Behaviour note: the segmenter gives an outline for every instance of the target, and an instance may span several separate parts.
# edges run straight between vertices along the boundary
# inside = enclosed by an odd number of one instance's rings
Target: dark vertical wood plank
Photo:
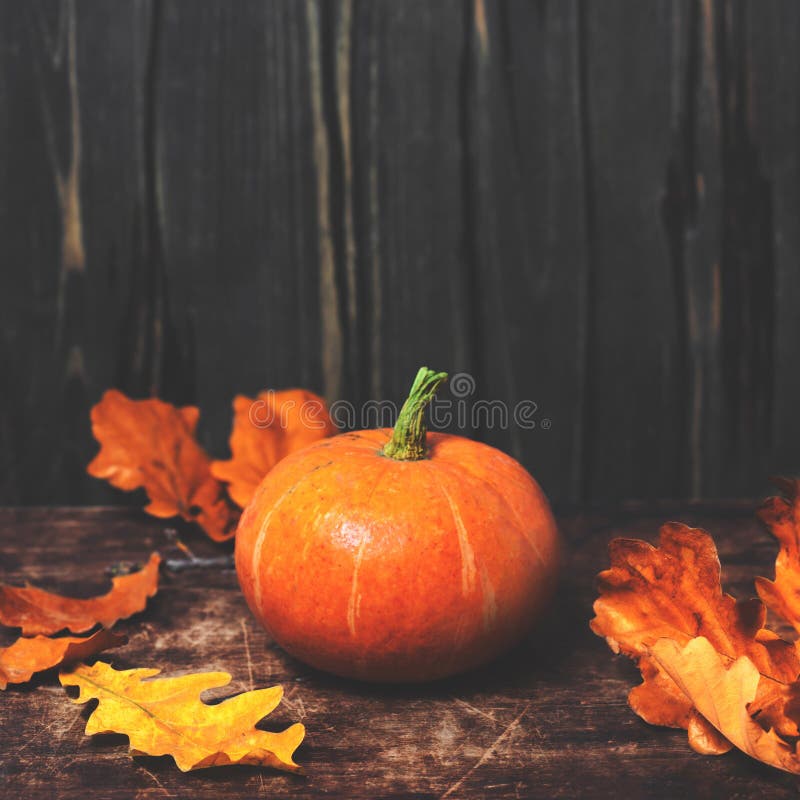
[[[108,498],[110,494],[85,475],[84,468],[94,450],[88,422],[88,407],[113,380],[119,319],[127,294],[132,211],[138,163],[134,124],[138,50],[142,31],[142,4],[128,4],[112,12],[107,3],[66,2],[3,3],[0,29],[4,94],[2,225],[8,267],[3,270],[3,354],[13,378],[4,384],[3,445],[10,463],[0,493],[5,502],[77,503]]]
[[[330,254],[320,250],[330,234],[319,215],[318,194],[328,186],[320,151],[326,141],[318,106],[320,88],[311,74],[319,68],[319,21],[314,19],[309,28],[308,7],[298,3],[166,2],[157,91],[157,169],[169,291],[179,328],[192,338],[196,350],[195,399],[202,409],[205,441],[215,453],[224,452],[229,428],[230,404],[233,394],[300,384],[316,390],[332,388],[321,354],[327,322],[321,322],[320,281],[330,280]]]
[[[680,423],[679,405],[685,402],[686,387],[678,385],[678,305],[660,210],[670,143],[672,105],[669,90],[678,64],[674,54],[673,4],[665,1],[643,4],[609,2],[601,4],[585,3],[580,6],[585,17],[585,81],[587,128],[591,141],[591,171],[595,228],[592,232],[593,326],[589,334],[590,371],[587,392],[587,498],[597,501],[623,497],[653,497],[677,493],[680,474],[678,466],[679,442],[687,433]]]
[[[725,429],[721,366],[722,349],[721,320],[721,229],[720,202],[723,184],[720,145],[720,118],[712,5],[693,1],[673,4],[669,22],[673,37],[670,95],[671,111],[671,136],[669,156],[664,169],[664,188],[661,213],[670,265],[674,296],[676,349],[673,378],[677,405],[674,423],[677,445],[673,491],[676,495],[697,497],[722,480],[719,454],[723,448]]]
[[[774,230],[771,187],[762,170],[760,148],[754,137],[752,113],[752,72],[745,2],[728,1],[717,6],[715,24],[721,124],[720,136],[723,169],[721,275],[722,313],[721,317],[723,390],[726,406],[727,446],[718,456],[729,471],[722,488],[739,495],[760,480],[769,449],[773,400],[773,331],[775,308]]]
[[[355,239],[363,312],[359,329],[370,366],[370,381],[364,392],[376,399],[402,400],[418,367],[424,364],[454,372],[474,369],[468,291],[469,247],[464,238],[464,131],[459,112],[465,40],[463,5],[458,2],[428,3],[418,0],[401,3],[355,3],[353,16],[352,121],[354,175]]]
[[[800,54],[796,45],[800,34],[800,5],[790,2],[757,3],[752,0],[747,5],[747,27],[750,56],[748,80],[751,96],[749,108],[753,139],[758,150],[758,162],[769,187],[769,207],[772,219],[771,242],[774,261],[774,278],[772,288],[774,303],[774,324],[770,343],[773,349],[771,389],[774,397],[770,423],[771,449],[767,450],[765,437],[761,439],[762,449],[757,463],[760,471],[755,484],[772,474],[800,474],[800,414],[800,372],[797,368],[797,350],[800,339],[800,269],[800,229],[797,222],[800,209],[800,160],[798,149],[800,138]]]
[[[505,401],[512,410],[521,401],[534,401],[538,407],[532,419],[536,427],[524,430],[509,416],[509,428],[501,429],[499,418],[479,417],[481,436],[523,460],[553,498],[577,502],[581,494],[582,405],[587,278],[587,240],[584,211],[585,182],[580,119],[578,3],[543,4],[473,0],[471,7],[469,102],[471,190],[467,199],[472,205],[470,232],[475,261],[476,318],[481,357],[475,398]]]
[[[675,30],[683,30],[683,64],[678,88],[672,151],[668,168],[664,213],[676,286],[679,312],[679,346],[686,356],[678,380],[687,386],[691,403],[681,416],[687,424],[688,484],[679,485],[681,492],[696,496],[728,496],[759,492],[768,471],[773,405],[773,320],[775,312],[774,235],[771,188],[761,166],[761,148],[754,132],[752,62],[749,29],[744,2],[690,2],[675,16]]]

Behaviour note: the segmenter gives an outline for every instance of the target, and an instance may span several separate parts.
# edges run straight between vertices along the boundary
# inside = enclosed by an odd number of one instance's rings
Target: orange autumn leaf
[[[211,461],[194,436],[199,417],[198,409],[190,406],[179,408],[157,399],[131,400],[119,391],[109,389],[91,412],[92,430],[102,449],[86,469],[90,475],[106,480],[116,487],[128,491],[144,487],[150,501],[144,510],[154,516],[164,518],[179,516],[188,521],[197,522],[213,540],[222,541],[234,535],[237,516],[226,501],[223,485],[213,477],[210,470]]]
[[[780,544],[780,548],[776,561],[774,582],[760,576],[754,579],[759,596],[770,611],[789,622],[800,633],[800,480],[775,479],[776,484],[782,489],[784,496],[771,497],[762,506],[757,514]]]
[[[51,638],[44,636],[38,636],[31,638],[20,638],[7,648],[0,649],[0,689],[5,689],[9,683],[19,684],[29,681],[34,674],[67,663],[84,660],[102,651],[117,647],[127,642],[127,636],[116,634],[104,628],[89,637],[69,637]]]
[[[753,718],[752,707],[763,677],[751,659],[744,654],[731,663],[704,637],[691,639],[684,647],[671,639],[661,639],[654,644],[650,651],[652,658],[675,684],[700,715],[731,743],[744,752],[764,763],[792,773],[800,773],[800,758],[797,752],[796,739],[785,741],[774,729],[766,729]]]
[[[159,674],[159,669],[134,669],[118,671],[102,661],[92,666],[80,665],[72,671],[60,674],[61,685],[79,687],[80,693],[75,702],[80,704],[96,698],[100,702],[87,721],[85,734],[118,733],[129,736],[131,755],[171,755],[181,771],[234,764],[268,766],[287,771],[297,771],[301,768],[291,758],[304,737],[304,726],[296,723],[278,734],[255,729],[256,723],[275,709],[281,700],[283,689],[279,686],[245,692],[213,705],[204,703],[198,698],[203,691],[228,685],[231,676],[225,672],[193,674],[155,680],[145,680]]]
[[[323,399],[314,393],[300,389],[281,391],[263,391],[254,399],[239,394],[233,401],[234,417],[230,443],[232,459],[212,462],[211,472],[216,478],[227,483],[230,496],[242,509],[247,506],[264,476],[284,457],[338,431],[329,414]]]
[[[796,723],[785,717],[786,687],[800,674],[800,662],[796,649],[764,628],[766,610],[758,600],[738,601],[721,590],[719,557],[708,533],[672,522],[661,528],[659,548],[638,540],[616,539],[610,544],[611,568],[598,575],[600,596],[594,606],[596,616],[591,623],[592,631],[605,638],[614,652],[621,652],[637,661],[644,681],[629,694],[630,706],[649,723],[688,729],[691,746],[703,753],[722,753],[731,748],[662,668],[650,657],[651,648],[664,637],[682,646],[698,636],[705,637],[722,658],[730,662],[746,655],[760,674],[756,706],[762,723],[777,725],[784,734],[797,735]]]
[[[154,552],[143,569],[130,575],[118,576],[112,579],[112,589],[105,595],[87,599],[68,598],[28,586],[21,588],[0,584],[0,623],[6,626],[21,628],[23,635],[52,634],[66,629],[76,633],[84,633],[98,624],[110,629],[118,620],[126,618],[144,609],[148,599],[156,594],[158,586],[158,569],[161,557]]]

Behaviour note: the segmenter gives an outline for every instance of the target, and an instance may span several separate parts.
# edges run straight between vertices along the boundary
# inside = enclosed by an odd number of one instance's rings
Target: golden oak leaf
[[[106,480],[116,487],[128,491],[144,487],[149,499],[145,511],[157,517],[165,518],[176,516],[198,523],[213,540],[222,541],[234,535],[237,515],[228,504],[222,484],[214,478],[210,471],[211,460],[194,437],[200,413],[196,407],[177,408],[158,399],[132,400],[117,390],[108,390],[91,412],[92,430],[102,448],[87,468],[89,475]]]
[[[759,511],[760,518],[780,544],[780,548],[776,561],[774,582],[760,576],[755,579],[757,592],[769,610],[786,620],[800,633],[800,480],[775,479],[776,484],[782,489],[784,496],[771,497],[764,503]]]
[[[102,661],[91,666],[80,665],[72,671],[60,674],[61,685],[79,687],[80,693],[75,702],[82,703],[95,698],[100,702],[87,721],[86,734],[119,733],[129,736],[131,755],[171,755],[181,771],[232,764],[267,766],[289,771],[301,769],[291,758],[304,736],[304,726],[296,723],[278,734],[255,729],[257,722],[276,708],[282,696],[281,686],[246,692],[214,705],[204,704],[198,697],[203,691],[227,685],[231,675],[222,672],[194,674],[155,680],[143,680],[159,674],[159,669],[134,669],[118,671]]]
[[[5,689],[9,683],[23,683],[29,681],[34,674],[62,664],[84,660],[102,651],[117,647],[127,642],[127,636],[116,634],[104,628],[88,637],[69,637],[51,638],[44,636],[38,636],[31,638],[20,638],[10,646],[0,650],[0,689]]]
[[[786,688],[800,673],[800,661],[795,647],[764,629],[765,609],[758,600],[737,601],[721,589],[719,559],[711,537],[704,531],[671,522],[661,528],[659,548],[638,540],[616,539],[610,544],[611,568],[598,576],[600,596],[594,605],[596,616],[591,623],[592,631],[605,638],[614,652],[621,652],[638,662],[644,681],[630,692],[629,701],[632,709],[650,723],[688,729],[691,746],[703,753],[721,753],[730,748],[669,677],[649,656],[656,642],[665,637],[682,646],[702,635],[723,658],[732,661],[746,654],[761,676],[753,710],[762,724],[777,726],[785,735],[798,735],[797,724],[785,716]]]
[[[230,443],[232,458],[226,461],[213,461],[211,471],[215,477],[227,483],[230,496],[242,509],[248,505],[264,476],[284,457],[338,431],[329,414],[323,398],[302,388],[282,391],[263,391],[254,399],[239,394],[233,401],[234,417]]]
[[[144,609],[148,598],[156,594],[158,586],[158,569],[161,557],[154,552],[143,569],[130,575],[118,576],[112,579],[112,588],[107,594],[87,599],[68,598],[33,587],[14,587],[0,584],[0,623],[7,626],[21,628],[23,635],[50,634],[67,629],[75,633],[84,633],[98,624],[110,629],[118,620],[126,618]]]
[[[744,752],[765,763],[793,773],[800,773],[800,760],[795,745],[784,740],[772,729],[766,730],[753,718],[751,708],[763,678],[758,668],[748,656],[743,655],[731,662],[705,637],[697,637],[682,646],[672,639],[660,639],[650,649],[650,656],[670,678],[700,715],[731,743]]]

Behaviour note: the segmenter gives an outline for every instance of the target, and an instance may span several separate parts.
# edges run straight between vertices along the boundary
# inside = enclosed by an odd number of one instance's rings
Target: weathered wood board
[[[244,767],[218,768],[182,775],[169,757],[128,757],[125,736],[84,737],[86,709],[70,703],[53,673],[44,674],[30,686],[11,687],[0,696],[0,779],[4,796],[38,800],[88,797],[121,798],[345,798],[620,798],[796,797],[798,778],[761,765],[736,752],[722,757],[702,757],[689,749],[685,732],[647,726],[626,707],[627,690],[637,682],[637,670],[588,631],[595,573],[607,564],[606,543],[617,534],[654,539],[660,522],[671,518],[706,527],[715,536],[723,563],[725,586],[737,596],[751,596],[753,575],[767,574],[777,548],[746,507],[740,506],[631,507],[607,512],[559,514],[567,554],[562,583],[548,622],[525,645],[484,670],[429,686],[389,688],[348,682],[310,670],[275,647],[250,616],[231,571],[207,570],[164,575],[160,592],[143,613],[118,627],[130,635],[130,644],[106,656],[116,667],[157,666],[169,675],[202,670],[227,670],[234,678],[218,697],[280,682],[287,697],[269,721],[271,727],[302,720],[309,731],[297,757],[307,770],[302,777]],[[0,510],[0,580],[19,583],[27,579],[44,587],[87,595],[104,588],[103,569],[118,560],[142,560],[154,549],[173,557],[161,522],[124,509]],[[191,531],[182,537],[199,555],[225,552]]]

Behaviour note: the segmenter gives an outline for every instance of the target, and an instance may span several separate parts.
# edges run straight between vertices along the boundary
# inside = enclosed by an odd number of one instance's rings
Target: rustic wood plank
[[[7,502],[75,502],[112,497],[83,473],[93,449],[87,413],[89,406],[116,378],[121,333],[119,326],[127,301],[139,164],[136,93],[143,22],[139,4],[126,4],[113,12],[106,3],[1,3],[0,49],[3,95],[3,135],[2,228],[6,268],[2,270],[3,364],[9,364],[3,391],[2,448],[6,465],[0,485],[0,497]]]
[[[772,456],[775,408],[786,410],[795,379],[775,372],[775,359],[783,337],[791,334],[793,322],[783,315],[786,334],[775,329],[780,294],[774,256],[787,223],[774,220],[773,184],[782,171],[769,166],[780,151],[770,116],[780,107],[770,81],[777,77],[763,50],[766,31],[775,32],[775,14],[787,14],[789,6],[775,4],[763,19],[752,4],[721,2],[673,4],[673,24],[677,44],[673,88],[673,140],[667,175],[663,212],[676,293],[678,359],[674,378],[685,400],[678,406],[682,472],[677,491],[705,497],[759,492],[779,463]],[[769,58],[778,58],[792,48],[789,19],[781,35],[769,39]],[[793,288],[792,277],[781,279],[789,298]],[[782,186],[782,199],[792,196],[793,188]],[[783,258],[795,259],[784,247]],[[797,129],[792,114],[789,129]]]
[[[669,157],[665,166],[663,194],[660,211],[670,264],[674,306],[675,350],[669,377],[674,383],[677,442],[674,482],[674,493],[699,497],[712,486],[721,486],[723,465],[718,457],[724,441],[724,424],[721,365],[721,280],[720,253],[721,225],[719,206],[723,179],[720,149],[720,112],[718,104],[718,83],[714,50],[714,24],[711,6],[690,2],[673,5],[670,22],[673,39],[669,93],[671,136]]]
[[[479,357],[476,393],[467,401],[500,399],[510,407],[506,428],[484,413],[477,422],[480,436],[523,461],[547,490],[572,503],[582,499],[583,400],[584,394],[587,285],[587,239],[584,210],[585,170],[580,113],[578,4],[488,3],[476,0],[471,7],[466,94],[469,143],[469,184],[466,202],[471,203],[471,220],[467,232],[472,259],[474,304],[473,309]],[[532,429],[524,429],[512,415],[518,402],[536,403]]]
[[[798,453],[793,443],[800,440],[800,418],[796,411],[800,402],[800,376],[796,367],[795,345],[800,339],[800,316],[797,312],[797,299],[800,295],[800,273],[797,268],[800,240],[797,222],[797,210],[800,205],[800,156],[798,149],[800,114],[799,100],[800,62],[795,44],[800,26],[800,7],[795,3],[780,2],[757,6],[751,2],[747,7],[748,79],[751,93],[748,116],[760,166],[769,187],[768,207],[772,218],[773,277],[771,289],[774,294],[772,337],[774,348],[771,385],[773,394],[769,435],[763,435],[762,441],[772,438],[772,448],[769,453],[759,452],[757,459],[761,473],[774,472],[792,474],[798,472]],[[760,269],[756,280],[762,280]]]
[[[590,319],[587,341],[589,369],[586,399],[586,496],[596,501],[610,497],[652,497],[679,493],[679,447],[687,432],[680,424],[679,408],[685,401],[686,388],[677,382],[676,368],[683,354],[677,353],[677,304],[660,212],[670,140],[671,110],[670,88],[678,63],[673,55],[680,32],[671,27],[674,3],[659,2],[646,5],[612,2],[603,4],[583,3],[581,54],[583,63],[589,204],[588,233],[591,252]]]
[[[310,29],[303,4],[288,2],[263,3],[179,2],[165,4],[160,35],[156,100],[157,175],[169,297],[179,327],[194,348],[194,401],[203,409],[204,441],[215,453],[224,453],[229,429],[230,405],[234,393],[299,385],[319,391],[324,389],[321,353],[327,347],[320,322],[321,255],[318,250],[317,197],[320,164],[315,164],[312,68],[308,37],[320,35]]]
[[[360,266],[361,316],[354,334],[363,338],[372,379],[360,396],[378,400],[403,401],[417,368],[424,364],[454,372],[472,370],[475,362],[469,289],[469,245],[465,238],[465,220],[463,163],[466,157],[463,124],[459,116],[465,37],[463,4],[448,1],[433,4],[418,0],[401,3],[358,3],[353,8],[351,109],[356,261]]]
[[[773,369],[775,294],[774,237],[771,190],[761,168],[759,148],[753,137],[751,74],[746,7],[740,3],[718,3],[704,14],[707,48],[706,58],[713,65],[715,81],[715,105],[721,180],[720,184],[719,305],[719,372],[721,381],[716,413],[722,418],[724,434],[718,452],[717,481],[709,487],[712,493],[739,492],[752,485],[758,471],[763,471],[770,438],[773,397]]]
[[[762,766],[737,753],[713,759],[690,751],[684,732],[651,727],[640,721],[625,705],[626,692],[636,681],[636,669],[589,632],[594,574],[607,563],[606,542],[616,534],[654,539],[660,521],[672,517],[709,528],[719,544],[726,584],[739,596],[751,595],[753,575],[768,571],[776,546],[744,506],[662,506],[646,509],[640,505],[603,512],[559,515],[568,557],[557,604],[536,637],[498,662],[475,673],[424,687],[375,687],[330,677],[306,668],[277,649],[249,615],[232,571],[211,570],[164,576],[160,592],[143,613],[119,626],[132,637],[128,646],[108,655],[117,667],[156,665],[173,674],[200,669],[229,670],[233,683],[217,696],[281,682],[288,693],[270,726],[302,719],[310,732],[298,756],[308,770],[305,778],[246,768],[216,769],[181,775],[168,758],[128,758],[124,736],[85,737],[81,731],[86,712],[69,703],[50,673],[26,687],[10,687],[0,703],[0,770],[6,791],[30,799],[98,794],[110,798],[140,796],[250,797],[500,797],[669,797],[748,796],[757,793],[779,798],[795,796],[796,778]],[[104,587],[103,567],[120,559],[141,560],[155,547],[169,554],[164,523],[125,509],[28,509],[0,511],[0,558],[5,582],[31,581],[51,588],[88,594]],[[227,552],[187,528],[181,535],[200,554]]]

